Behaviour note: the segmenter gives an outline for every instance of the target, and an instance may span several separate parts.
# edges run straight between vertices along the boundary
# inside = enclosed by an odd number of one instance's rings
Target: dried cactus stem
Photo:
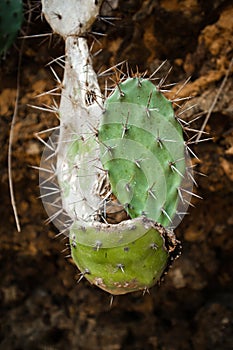
[[[84,2],[79,0],[60,1],[46,0],[42,0],[43,12],[47,20],[55,32],[61,35],[65,40],[66,61],[59,109],[60,127],[60,132],[57,151],[57,176],[61,188],[61,192],[64,209],[73,220],[79,219],[84,221],[91,217],[98,209],[101,199],[96,196],[94,189],[101,172],[92,171],[93,176],[84,176],[89,169],[88,162],[91,159],[96,159],[92,164],[92,169],[101,168],[101,164],[98,158],[98,145],[95,141],[95,135],[93,131],[98,126],[102,110],[102,98],[96,75],[92,66],[92,62],[86,40],[82,35],[88,30],[98,14],[102,1],[98,1],[88,0]],[[85,201],[79,200],[85,197]]]

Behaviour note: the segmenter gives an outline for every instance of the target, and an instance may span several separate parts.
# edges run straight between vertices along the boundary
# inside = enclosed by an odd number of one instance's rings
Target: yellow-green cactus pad
[[[87,227],[80,227],[75,223],[70,232],[70,240],[72,257],[81,272],[81,277],[85,276],[89,282],[114,295],[123,294],[140,290],[146,290],[159,281],[162,275],[168,266],[172,255],[178,248],[177,242],[173,233],[164,229],[161,225],[156,224],[152,221],[145,218],[139,218],[128,221],[124,221],[117,225],[98,224]]]

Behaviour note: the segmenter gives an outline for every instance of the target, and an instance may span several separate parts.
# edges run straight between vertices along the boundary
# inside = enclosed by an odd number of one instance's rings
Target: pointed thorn
[[[94,249],[95,250],[98,252],[102,246],[102,242],[100,241],[96,241]]]
[[[113,303],[114,299],[114,296],[112,295],[111,294],[110,299],[109,307],[112,308]]]
[[[169,164],[170,167],[173,172],[175,171],[175,172],[183,178],[184,178],[184,176],[176,167],[174,162],[170,161]]]
[[[82,273],[81,271],[79,275],[80,275],[80,276],[78,280],[77,279],[77,284],[80,283],[80,282],[84,277],[86,274],[90,274],[90,273],[89,269],[85,269]]]
[[[149,76],[149,80],[151,80],[156,74],[165,64],[167,61],[166,59],[165,61],[163,61],[157,69]]]
[[[124,265],[120,263],[116,265],[117,269],[119,269],[123,272],[121,273],[125,273],[124,269]]]
[[[183,188],[179,187],[180,191],[182,191],[190,195],[200,199],[204,199],[202,197],[190,191]]]
[[[166,212],[164,208],[161,208],[161,212],[165,215],[170,222],[172,222],[171,218],[170,217],[167,212]]]

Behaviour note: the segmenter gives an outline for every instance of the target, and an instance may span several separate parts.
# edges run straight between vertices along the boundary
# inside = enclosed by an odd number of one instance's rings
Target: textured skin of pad
[[[164,97],[149,80],[138,78],[129,78],[117,86],[105,103],[105,109],[99,130],[99,137],[102,165],[107,172],[113,193],[132,219],[143,215],[167,227],[171,223],[175,215],[179,199],[178,190],[185,172],[184,143],[182,127],[175,118],[171,102]]]

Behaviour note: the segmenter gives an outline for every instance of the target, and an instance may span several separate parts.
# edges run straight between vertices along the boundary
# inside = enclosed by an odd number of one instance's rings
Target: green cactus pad
[[[166,99],[149,80],[136,78],[129,78],[123,82],[119,83],[111,95],[107,98],[98,136],[100,144],[101,159],[104,169],[108,171],[109,179],[113,193],[132,219],[144,215],[149,218],[160,223],[164,226],[169,226],[175,216],[179,198],[178,190],[184,176],[186,168],[184,154],[185,149],[182,128],[175,118],[171,102]]]
[[[123,294],[139,290],[144,290],[149,288],[159,281],[164,271],[168,265],[171,257],[169,253],[174,250],[177,244],[173,233],[167,231],[160,225],[156,224],[152,221],[145,218],[139,218],[128,221],[125,221],[117,225],[113,225],[97,224],[89,227],[78,227],[77,223],[72,226],[70,233],[70,238],[72,257],[81,272],[81,277],[85,276],[89,282],[114,295]]]
[[[23,4],[21,0],[1,0],[0,7],[0,56],[5,54],[14,41],[17,34],[21,27],[23,20]]]

